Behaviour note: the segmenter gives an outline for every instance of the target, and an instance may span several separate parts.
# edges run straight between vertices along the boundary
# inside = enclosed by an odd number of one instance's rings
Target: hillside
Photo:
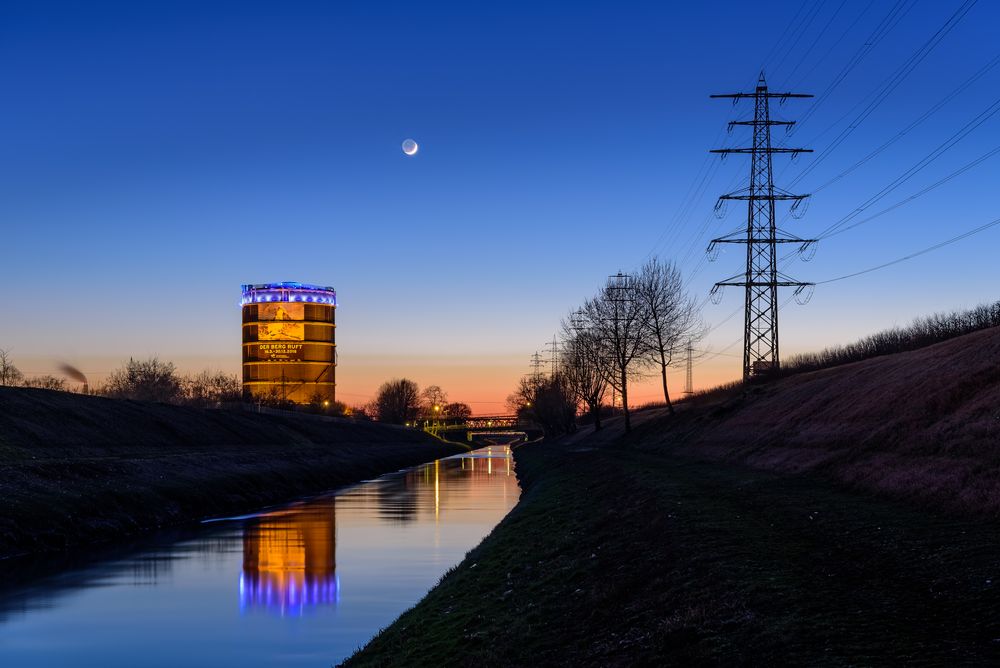
[[[443,443],[417,431],[376,424],[293,415],[283,416],[191,408],[111,399],[34,389],[0,387],[0,558],[27,551],[57,549],[78,543],[113,538],[154,527],[191,521],[214,515],[253,510],[265,504],[283,502],[303,494],[314,493],[457,452],[462,447]]]
[[[516,469],[524,490],[516,509],[425,598],[345,663],[352,666],[667,665],[999,665],[1000,657],[1000,562],[996,550],[998,497],[996,424],[1000,394],[1000,331],[994,328],[922,349],[792,377],[740,391],[712,393],[684,403],[675,417],[660,409],[636,412],[634,433],[624,436],[620,417],[596,434],[587,429],[554,443],[523,446],[515,451]]]
[[[780,471],[816,471],[854,485],[899,496],[946,503],[954,507],[994,513],[1000,511],[1000,328],[992,328],[917,350],[798,375],[746,390],[739,396],[719,401],[695,400],[676,421],[665,419],[643,429],[642,447],[674,447],[687,454]]]

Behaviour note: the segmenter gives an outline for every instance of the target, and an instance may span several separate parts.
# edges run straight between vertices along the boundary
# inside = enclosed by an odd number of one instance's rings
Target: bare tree
[[[222,403],[240,401],[241,395],[241,382],[237,376],[219,371],[214,373],[206,370],[192,376],[185,376],[182,380],[182,389],[184,404],[201,407],[216,406]]]
[[[156,356],[145,360],[135,360],[130,358],[128,362],[109,376],[103,393],[110,397],[147,401],[170,403],[177,403],[182,395],[182,382],[172,363],[160,361]]]
[[[664,399],[672,415],[674,411],[667,384],[667,369],[683,359],[683,353],[689,343],[703,338],[705,331],[696,302],[686,294],[680,272],[672,262],[663,262],[654,256],[640,270],[635,283],[634,297],[645,311],[644,320],[646,327],[647,350],[652,363],[660,369]]]
[[[561,373],[548,377],[521,377],[516,391],[507,398],[508,407],[516,412],[519,418],[529,420],[541,427],[546,437],[550,438],[575,431],[576,426],[575,419],[577,402],[565,378]]]
[[[416,383],[407,379],[396,379],[386,382],[380,387],[373,403],[373,407],[379,421],[395,424],[403,424],[416,418],[420,409],[420,393]]]
[[[606,356],[610,363],[606,368],[608,383],[621,395],[626,434],[632,430],[628,404],[628,384],[641,376],[641,367],[648,362],[647,312],[641,300],[636,297],[635,280],[632,276],[619,273],[608,280],[595,299],[587,302],[588,317],[592,321]]]
[[[460,402],[454,402],[443,405],[442,413],[445,417],[452,418],[467,418],[472,416],[472,409],[468,404]]]
[[[60,391],[65,391],[65,387],[66,383],[65,379],[56,377],[52,375],[44,375],[26,379],[21,383],[25,387],[37,388]]]
[[[14,386],[20,384],[23,378],[22,374],[13,363],[9,350],[4,349],[0,349],[0,385],[5,386]]]
[[[584,405],[593,418],[595,431],[601,430],[600,410],[607,387],[607,356],[593,323],[586,317],[588,312],[593,310],[585,307],[573,315],[570,321],[563,321],[563,350],[562,371],[569,388],[578,402]]]
[[[447,401],[447,394],[440,386],[432,385],[424,389],[420,395],[425,405],[426,415],[430,417],[439,417]]]

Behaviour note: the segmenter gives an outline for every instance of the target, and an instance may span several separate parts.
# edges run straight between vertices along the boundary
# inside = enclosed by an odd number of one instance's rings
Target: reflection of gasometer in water
[[[262,516],[244,529],[243,546],[243,571],[240,578],[240,609],[255,607],[270,609],[284,615],[301,615],[305,609],[322,605],[335,605],[339,598],[339,584],[336,574],[335,551],[336,530],[334,500],[318,508],[282,511]]]

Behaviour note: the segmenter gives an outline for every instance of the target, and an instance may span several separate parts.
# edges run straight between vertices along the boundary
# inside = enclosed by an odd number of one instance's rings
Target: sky
[[[697,389],[741,376],[742,293],[730,287],[717,305],[705,300],[713,283],[742,271],[742,248],[731,247],[710,264],[703,253],[708,240],[739,228],[746,214],[733,204],[721,221],[712,215],[717,196],[746,185],[749,165],[743,156],[711,157],[708,149],[748,145],[746,129],[726,130],[726,122],[753,114],[749,104],[709,99],[710,94],[752,90],[762,67],[771,90],[811,93],[818,97],[774,106],[774,117],[802,121],[789,136],[776,128],[775,141],[817,152],[774,159],[775,183],[795,192],[814,193],[802,220],[778,218],[792,234],[810,238],[845,217],[997,102],[1000,74],[995,34],[1000,6],[971,0],[845,0],[688,3],[574,2],[435,3],[350,2],[6,2],[0,8],[0,224],[4,237],[0,276],[7,287],[0,343],[27,374],[53,373],[66,360],[98,379],[131,357],[160,356],[186,373],[208,368],[237,373],[240,365],[240,284],[299,280],[337,288],[338,398],[350,404],[364,403],[384,380],[403,376],[440,387],[481,414],[496,411],[566,316],[616,271],[631,271],[652,255],[677,262],[712,328],[693,374]],[[877,272],[817,286],[808,304],[782,307],[780,321],[782,356],[848,341],[919,316],[996,300],[998,227]],[[900,258],[998,218],[992,187],[1000,156],[990,158],[902,207],[819,243],[812,261],[790,260],[785,273],[816,283]],[[1000,145],[1000,117],[991,116],[858,217],[855,222],[907,198]],[[633,391],[634,404],[658,399],[655,381]],[[891,139],[892,144],[832,184],[825,184]],[[413,158],[399,148],[406,137],[421,144]],[[684,369],[671,371],[671,390],[683,389]]]

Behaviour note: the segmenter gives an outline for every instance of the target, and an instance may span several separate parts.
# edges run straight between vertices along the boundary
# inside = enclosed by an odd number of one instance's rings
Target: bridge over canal
[[[418,421],[417,425],[433,435],[450,440],[463,440],[470,441],[486,439],[494,436],[508,438],[515,435],[520,435],[526,440],[531,440],[542,436],[542,429],[532,422],[521,419],[516,415],[494,415],[492,416],[478,416],[462,418],[450,418],[435,420]]]

